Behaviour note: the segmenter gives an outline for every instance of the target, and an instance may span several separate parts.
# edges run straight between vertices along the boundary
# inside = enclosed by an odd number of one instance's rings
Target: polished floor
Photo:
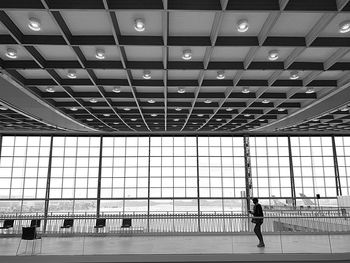
[[[321,235],[317,234],[297,235],[264,235],[266,248],[256,248],[257,242],[255,235],[246,234],[244,235],[232,234],[234,235],[194,235],[172,236],[136,236],[74,237],[43,237],[41,255],[94,255],[149,254],[245,254],[260,253],[266,254],[275,253],[281,254],[292,253],[350,253],[350,235]],[[16,251],[20,240],[19,238],[0,238],[0,256],[6,255],[11,256],[16,255]],[[28,241],[27,252],[26,249],[26,241],[22,241],[19,250],[19,255],[29,255],[32,251],[32,241]],[[35,254],[39,254],[40,240],[37,240]]]

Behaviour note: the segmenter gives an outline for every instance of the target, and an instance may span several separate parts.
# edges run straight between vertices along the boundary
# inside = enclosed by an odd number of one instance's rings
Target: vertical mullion
[[[45,197],[44,216],[44,221],[43,232],[45,233],[46,231],[47,221],[49,204],[50,192],[51,172],[52,164],[52,160],[53,142],[53,137],[52,135],[50,141],[50,145],[49,160],[48,165],[47,180]]]
[[[102,167],[102,163],[103,145],[103,136],[100,136],[100,143],[99,160],[98,178],[97,194],[97,198],[96,215],[98,219],[100,216],[100,208],[101,190],[101,185]]]
[[[244,143],[244,151],[245,165],[245,169],[246,189],[246,201],[247,209],[249,212],[250,208],[250,201],[252,193],[252,186],[251,167],[251,161],[249,145],[249,136],[245,136],[243,137]]]
[[[147,232],[149,232],[149,228],[150,224],[149,220],[150,212],[150,172],[151,150],[151,138],[152,137],[148,136],[149,142],[148,149],[149,147],[148,158],[148,187],[147,204]]]
[[[198,141],[198,136],[196,136],[196,151],[197,169],[197,202],[197,212],[198,216],[197,220],[198,226],[198,232],[201,232],[200,215],[200,192],[199,175],[199,158]]]
[[[333,135],[332,138],[332,148],[333,152],[334,166],[335,174],[336,188],[336,192],[337,196],[341,196],[342,194],[341,184],[340,180],[339,169],[337,158],[337,154],[336,150],[335,139]],[[344,142],[343,145],[344,147]]]
[[[295,185],[293,163],[292,153],[291,146],[290,136],[288,136],[288,146],[289,160],[290,178],[291,182],[291,186],[292,202],[293,208],[296,208],[296,196]],[[299,150],[300,148],[300,143],[299,145]]]

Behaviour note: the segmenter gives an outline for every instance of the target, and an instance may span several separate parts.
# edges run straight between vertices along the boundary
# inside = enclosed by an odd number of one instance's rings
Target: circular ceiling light
[[[242,90],[242,93],[246,94],[250,93],[250,91],[248,87],[244,87]]]
[[[285,111],[285,108],[278,108],[279,113],[280,112]]]
[[[172,119],[175,121],[179,121],[179,119]]]
[[[266,99],[265,99],[261,102],[264,104],[268,104],[270,101]]]
[[[197,114],[198,117],[203,117],[205,115],[203,114]]]
[[[17,50],[13,48],[7,48],[6,55],[8,58],[15,59],[18,57],[17,54]]]
[[[68,78],[73,79],[77,78],[77,76],[76,71],[71,69],[72,70],[68,70],[67,76]]]
[[[222,121],[222,119],[221,118],[217,118],[216,121]]]
[[[191,60],[192,58],[192,53],[190,49],[187,49],[183,51],[182,59],[185,60]]]
[[[311,87],[307,88],[307,89],[305,93],[310,94],[315,92],[314,88]]]
[[[220,80],[225,79],[225,72],[223,71],[218,71],[217,73],[217,77],[216,78]]]
[[[143,32],[145,29],[145,23],[143,19],[139,18],[137,20],[136,18],[134,25],[134,29],[139,32]]]
[[[30,17],[32,18],[29,18],[29,21],[28,26],[31,30],[36,31],[40,31],[41,29],[41,24],[39,19],[34,17]]]
[[[76,111],[79,110],[75,107],[71,107],[70,110],[72,111]]]
[[[133,119],[129,119],[134,122],[134,121],[138,120],[135,118],[131,118]]]
[[[8,108],[4,106],[0,106],[0,110],[4,111],[8,110]]]
[[[203,101],[205,102],[204,103],[208,104],[212,103],[212,101],[208,99],[207,99]]]
[[[116,122],[113,122],[114,125],[118,125],[120,123]]]
[[[250,117],[252,115],[250,114],[244,114],[245,117]]]
[[[278,59],[279,58],[279,54],[278,50],[271,50],[270,52],[269,50],[268,58],[270,61],[274,61]]]
[[[238,21],[236,26],[238,31],[239,32],[246,32],[248,30],[249,26],[248,21],[246,19],[242,19]]]
[[[177,111],[181,111],[182,109],[178,107],[174,109]]]
[[[137,128],[138,126],[138,128],[142,126],[140,125],[136,125]]]
[[[177,92],[181,94],[185,93],[187,91],[183,88],[178,88]]]
[[[54,93],[55,91],[56,90],[51,87],[47,87],[49,88],[46,88],[46,91],[50,93]]]
[[[103,114],[103,116],[108,117],[112,115],[109,114]]]
[[[91,118],[89,118],[85,120],[89,121],[93,121],[93,119]]]
[[[155,114],[151,114],[152,117],[157,117],[159,115]]]
[[[197,125],[199,123],[195,122],[192,122],[193,125]]]
[[[112,91],[115,93],[120,93],[121,91],[119,88],[115,87],[115,89],[114,87]]]
[[[147,103],[154,104],[155,102],[155,100],[151,99],[147,101],[149,102]]]
[[[124,108],[125,111],[130,111],[130,108],[126,108],[128,107]]]
[[[259,119],[260,122],[266,121],[263,119]]]
[[[97,103],[97,100],[95,98],[91,98],[89,101],[92,103]]]
[[[230,107],[225,110],[229,112],[234,110],[233,109],[233,108]]]
[[[177,125],[172,125],[172,127],[177,127]]]
[[[158,122],[154,122],[153,124],[158,125],[159,123]]]
[[[345,21],[339,24],[339,32],[341,33],[345,33],[350,32],[350,20],[346,21]]]
[[[105,51],[102,49],[96,49],[96,53],[95,56],[96,58],[101,60],[104,59],[105,59]]]
[[[290,73],[290,77],[288,77],[292,80],[295,80],[299,78],[299,74],[298,71],[293,71],[291,72]]]
[[[151,79],[151,72],[147,70],[146,70],[144,71],[143,72],[143,78],[146,79]]]

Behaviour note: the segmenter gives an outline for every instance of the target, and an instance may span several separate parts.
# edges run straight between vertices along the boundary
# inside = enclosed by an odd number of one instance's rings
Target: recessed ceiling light
[[[278,108],[279,113],[280,112],[285,111],[285,108]]]
[[[223,71],[218,71],[217,73],[217,77],[216,78],[220,80],[225,79],[225,72]]]
[[[181,111],[182,109],[178,107],[174,109],[177,111]]]
[[[152,118],[153,117],[159,116],[156,114],[151,114]]]
[[[75,70],[71,69],[72,70],[68,70],[67,77],[73,79],[77,78],[77,75]]]
[[[130,111],[130,108],[126,108],[128,107],[124,108],[125,111]]]
[[[142,126],[140,125],[136,125],[137,128],[138,126],[138,128]]]
[[[105,59],[105,51],[102,49],[96,49],[96,52],[95,57],[98,59]]]
[[[207,99],[203,101],[205,102],[203,103],[210,104],[212,101],[208,99]]]
[[[259,119],[260,122],[266,121],[263,119]]]
[[[159,123],[158,122],[154,122],[153,124],[158,125]]]
[[[120,123],[116,122],[113,122],[113,124],[118,125]]]
[[[54,93],[55,91],[56,90],[51,87],[47,87],[49,88],[46,88],[46,91],[50,93]]]
[[[185,60],[191,60],[192,56],[192,53],[190,49],[187,49],[183,51],[182,59]]]
[[[250,93],[250,91],[248,87],[243,87],[242,92],[242,93],[246,94]]]
[[[115,87],[115,89],[114,87],[112,91],[115,93],[120,93],[121,91],[119,88]]]
[[[268,58],[270,61],[274,61],[278,59],[279,58],[279,54],[278,50],[271,50],[270,52],[269,50]]]
[[[298,71],[293,71],[291,72],[290,73],[290,77],[288,77],[292,80],[295,80],[299,78],[299,74]]]
[[[70,110],[72,111],[76,111],[79,110],[75,107],[71,107]]]
[[[93,119],[91,118],[89,118],[85,120],[89,121],[93,121]]]
[[[315,92],[314,88],[311,87],[307,88],[307,89],[305,93],[310,94]]]
[[[221,118],[217,118],[216,121],[222,121],[222,119]]]
[[[203,117],[205,115],[203,114],[197,114],[198,117]]]
[[[230,107],[225,110],[229,112],[234,110],[233,109],[233,108]]]
[[[97,126],[101,128],[105,126],[102,125]]]
[[[248,30],[249,26],[248,21],[246,19],[242,19],[238,21],[236,26],[238,31],[239,32],[246,32]]]
[[[339,32],[341,33],[345,33],[350,32],[350,20],[346,21],[345,21],[339,24]]]
[[[8,108],[4,106],[0,106],[0,110],[4,111],[8,110]]]
[[[154,104],[155,102],[155,100],[151,99],[147,101],[149,102],[147,103]]]
[[[92,103],[97,103],[97,100],[95,98],[91,98],[89,101]]]
[[[179,121],[179,119],[172,119],[175,121]]]
[[[244,114],[245,117],[250,117],[252,115],[250,114]]]
[[[197,125],[199,123],[195,122],[192,122],[193,125]]]
[[[133,118],[129,120],[133,121],[136,121],[138,119],[135,118]]]
[[[6,55],[8,58],[15,59],[17,58],[17,50],[13,48],[7,48]]]
[[[265,99],[261,102],[264,104],[268,104],[270,101],[266,99]]]
[[[111,114],[103,114],[103,116],[107,117],[111,116]]]
[[[136,19],[134,24],[134,28],[136,31],[141,32],[145,30],[145,23],[143,19],[139,18],[137,19]]]
[[[172,127],[177,127],[177,125],[172,125]]]
[[[151,79],[151,72],[147,70],[146,70],[144,71],[143,72],[143,78],[146,79]]]
[[[178,88],[177,92],[181,94],[185,93],[187,91],[183,88]]]
[[[34,17],[30,17],[32,18],[29,18],[29,21],[28,26],[31,30],[36,31],[40,31],[41,29],[41,24],[39,19]]]

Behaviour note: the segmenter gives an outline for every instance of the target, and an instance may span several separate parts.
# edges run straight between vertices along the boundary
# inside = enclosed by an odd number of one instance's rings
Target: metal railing
[[[118,213],[102,213],[99,218],[106,218],[106,226],[97,230],[94,226],[97,218],[95,214],[83,213],[77,214],[65,213],[51,213],[46,217],[40,213],[27,214],[23,215],[14,213],[10,214],[0,215],[0,220],[9,219],[14,219],[14,227],[9,229],[1,230],[4,235],[20,235],[22,231],[22,227],[30,225],[32,219],[41,219],[41,226],[37,229],[45,235],[61,235],[110,234],[110,235],[127,233],[140,235],[151,234],[202,233],[250,233],[254,226],[251,222],[252,216],[248,215],[229,213],[209,213],[193,214],[189,213],[177,214],[150,214],[152,215],[133,213],[128,214]],[[265,212],[264,222],[262,226],[262,232],[267,233],[325,233],[329,232],[333,233],[350,234],[350,215],[341,215],[334,214],[330,215],[318,214],[300,214]],[[74,224],[72,228],[66,229],[61,229],[64,219],[74,219]],[[121,228],[123,218],[132,218],[132,227],[128,228]]]

